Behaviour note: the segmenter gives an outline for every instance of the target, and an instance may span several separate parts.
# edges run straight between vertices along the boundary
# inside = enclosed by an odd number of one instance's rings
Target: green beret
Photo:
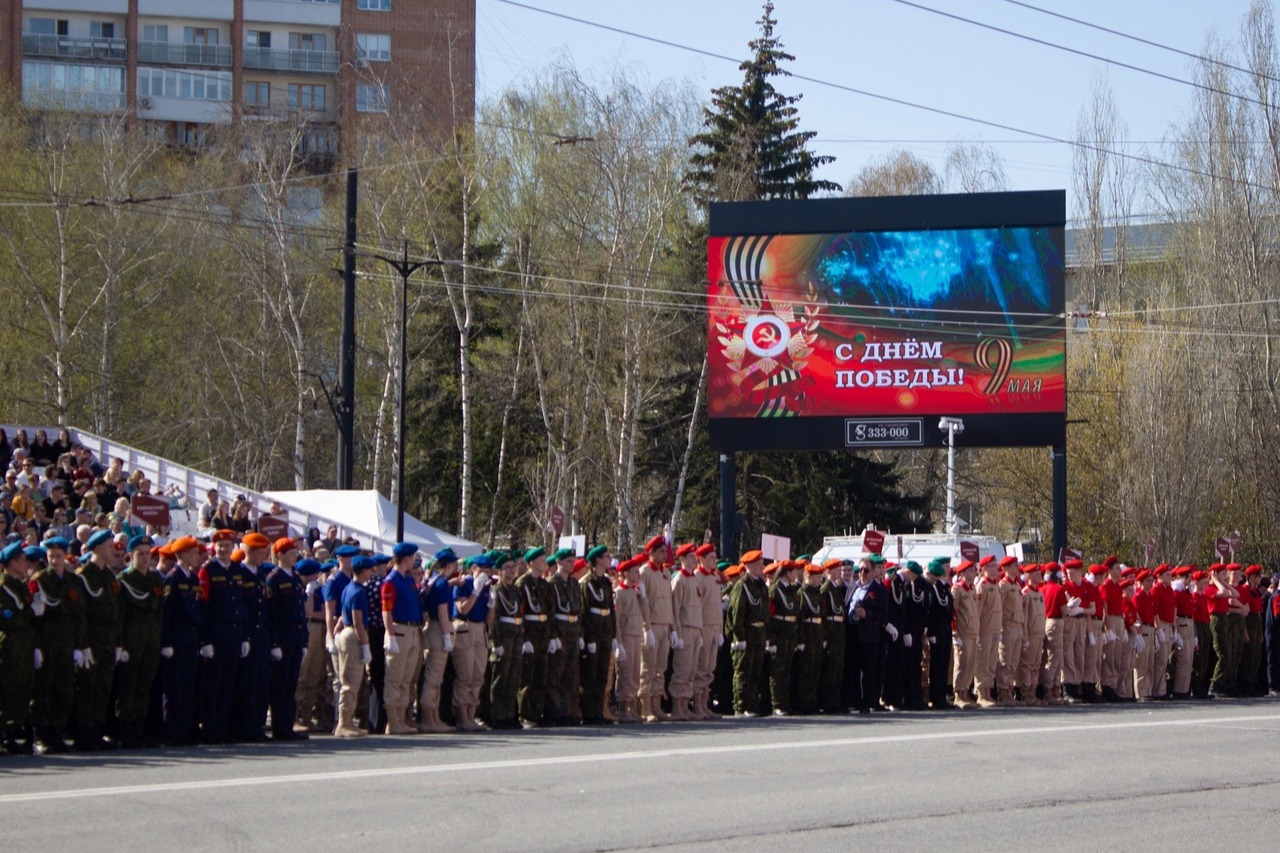
[[[575,557],[575,551],[570,548],[560,548],[550,555],[547,562],[556,563],[564,559]]]
[[[546,553],[545,549],[541,547],[534,547],[529,549],[524,553],[523,558],[526,563],[531,563],[539,557],[544,556]]]
[[[494,567],[501,567],[502,564],[513,559],[512,555],[505,551],[495,549],[490,551],[485,556],[492,560]]]
[[[728,561],[723,560],[718,562],[716,566],[717,570],[722,572],[729,568],[733,564]]]
[[[882,555],[878,554],[872,554],[868,558],[873,565],[882,565],[886,563],[885,559]]]
[[[603,545],[597,545],[586,552],[585,559],[589,562],[594,561],[608,552],[607,546]]]
[[[914,561],[907,561],[906,568],[913,573],[918,576],[923,574],[923,569],[920,564]]]
[[[803,554],[793,558],[798,562],[806,563],[811,561],[812,554]]]
[[[927,570],[929,574],[940,577],[945,576],[949,565],[949,559],[942,557],[937,557],[930,562]]]

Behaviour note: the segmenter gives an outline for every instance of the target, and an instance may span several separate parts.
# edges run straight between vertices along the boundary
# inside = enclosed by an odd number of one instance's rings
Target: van
[[[976,561],[990,555],[999,560],[1006,555],[1005,546],[998,540],[989,536],[935,533],[919,534],[894,534],[885,531],[881,554],[886,560],[900,565],[912,560],[925,567],[936,557],[946,558],[954,565],[962,561],[961,544],[976,546]],[[813,563],[821,563],[830,559],[848,560],[855,563],[871,554],[864,549],[864,536],[832,536],[824,538],[822,547],[812,556]],[[973,552],[967,546],[966,551]]]

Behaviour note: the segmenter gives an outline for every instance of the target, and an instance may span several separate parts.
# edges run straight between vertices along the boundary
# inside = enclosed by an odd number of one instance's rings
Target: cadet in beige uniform
[[[1016,557],[1006,556],[1000,560],[999,567],[1003,575],[998,585],[1002,609],[997,682],[999,693],[999,705],[1017,705],[1016,693],[1021,666],[1026,624],[1025,609],[1020,581],[1021,572]]]
[[[702,590],[700,600],[702,608],[702,644],[694,680],[694,713],[705,720],[719,720],[722,716],[710,710],[710,693],[714,679],[719,651],[724,642],[723,618],[724,618],[722,589],[716,565],[717,555],[714,545],[704,543],[695,550],[698,563],[696,575]]]
[[[639,583],[648,610],[643,659],[641,665],[639,694],[640,710],[648,721],[668,721],[671,717],[660,708],[665,686],[665,673],[675,632],[670,580],[664,568],[667,556],[667,547],[664,539],[659,535],[648,542],[645,549],[648,559],[640,571]]]
[[[981,565],[983,573],[975,586],[974,598],[978,603],[978,657],[976,665],[978,705],[988,709],[996,705],[993,693],[1002,625],[1003,604],[999,586],[1000,570],[993,557],[986,556]]]
[[[686,543],[676,548],[676,556],[679,561],[678,569],[671,577],[672,608],[674,620],[672,662],[672,673],[669,690],[672,700],[672,718],[681,721],[701,720],[701,713],[692,713],[690,707],[694,694],[694,678],[702,645],[702,583],[696,572],[697,560],[693,543]]]
[[[1036,691],[1040,683],[1042,655],[1045,645],[1046,612],[1043,593],[1040,588],[1042,578],[1041,567],[1035,564],[1028,564],[1022,568],[1027,580],[1021,591],[1023,608],[1024,640],[1019,666],[1018,684],[1021,692],[1020,698],[1023,705],[1048,705],[1047,698],[1037,698]]]
[[[648,629],[645,605],[639,585],[639,568],[648,558],[642,554],[620,562],[617,567],[619,581],[614,593],[617,637],[617,677],[616,694],[619,707],[619,720],[624,723],[641,722],[644,718],[643,709],[644,703],[638,698],[643,644]]]
[[[973,585],[976,574],[976,564],[967,560],[962,562],[953,569],[954,582],[951,588],[953,600],[956,626],[953,637],[953,646],[955,651],[954,686],[956,704],[963,709],[977,708],[970,690],[974,679],[978,652],[979,606]]]

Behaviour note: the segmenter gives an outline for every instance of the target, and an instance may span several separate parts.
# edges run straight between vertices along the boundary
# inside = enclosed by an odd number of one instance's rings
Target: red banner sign
[[[261,515],[258,519],[258,531],[272,541],[289,536],[289,528],[287,519],[277,517],[268,515]]]
[[[1060,550],[1058,561],[1060,564],[1064,564],[1070,560],[1081,560],[1083,557],[1082,552],[1065,547]]]
[[[1232,553],[1231,543],[1225,538],[1218,537],[1215,542],[1215,549],[1217,554],[1224,559],[1229,559]]]
[[[968,541],[961,541],[959,544],[959,549],[962,559],[969,561],[977,561],[980,557],[980,548],[976,543]]]
[[[135,494],[131,499],[131,508],[134,517],[154,527],[168,526],[170,522],[170,509],[168,500],[139,494]]]
[[[863,549],[868,553],[878,554],[881,553],[885,539],[884,534],[878,531],[869,530],[864,533],[863,542]]]

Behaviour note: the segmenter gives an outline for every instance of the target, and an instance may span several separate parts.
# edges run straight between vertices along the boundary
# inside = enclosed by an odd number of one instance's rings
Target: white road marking
[[[140,785],[56,790],[0,795],[0,805],[59,800],[194,791],[212,789],[294,784],[418,775],[427,775],[669,758],[724,755],[782,750],[857,747],[914,742],[1064,733],[1080,733],[1132,729],[1198,726],[1216,726],[1249,722],[1280,722],[1280,714],[1260,715],[1074,725],[1009,727],[969,731],[963,730],[910,734],[881,734],[856,737],[801,741],[786,741],[601,753],[393,768],[379,768]]]

